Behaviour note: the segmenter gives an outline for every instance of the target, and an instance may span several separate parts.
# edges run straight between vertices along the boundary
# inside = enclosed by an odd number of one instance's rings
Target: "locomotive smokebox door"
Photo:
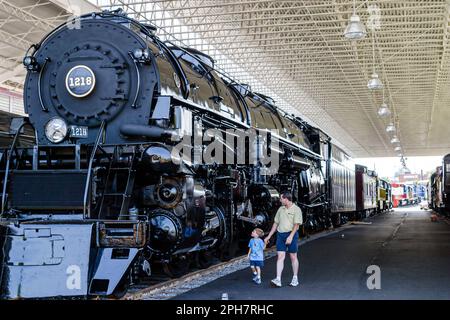
[[[33,56],[40,67],[40,72],[28,72],[24,92],[25,108],[30,117],[30,121],[36,130],[38,140],[40,145],[71,144],[76,139],[83,139],[81,143],[94,143],[102,122],[107,123],[104,144],[120,144],[140,139],[120,134],[120,126],[124,124],[147,126],[149,121],[154,92],[159,81],[152,51],[148,48],[150,44],[138,34],[123,24],[107,19],[83,18],[79,29],[74,29],[63,27],[52,32]],[[48,121],[53,118],[60,119],[70,128],[64,138],[57,142],[47,139],[44,129]],[[146,59],[137,58],[132,54],[140,50]]]

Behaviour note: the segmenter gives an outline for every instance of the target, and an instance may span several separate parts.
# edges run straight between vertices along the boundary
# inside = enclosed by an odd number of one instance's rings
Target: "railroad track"
[[[132,287],[122,300],[165,300],[170,299],[188,291],[213,281],[229,274],[249,267],[247,255],[242,255],[225,262],[223,262],[213,265],[208,268],[191,272],[180,278],[167,280],[158,283],[150,284],[142,289],[143,285]],[[299,240],[298,245],[301,246],[308,242],[316,239],[343,231],[355,225],[351,221],[346,224],[336,229],[322,231]],[[276,256],[276,247],[274,246],[265,251],[265,260]]]

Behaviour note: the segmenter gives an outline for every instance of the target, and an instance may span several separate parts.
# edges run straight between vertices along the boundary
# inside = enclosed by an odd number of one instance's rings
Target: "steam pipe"
[[[120,132],[125,135],[130,136],[144,136],[150,138],[157,138],[170,137],[176,133],[175,130],[166,129],[155,126],[144,125],[132,124],[123,124],[120,128]]]

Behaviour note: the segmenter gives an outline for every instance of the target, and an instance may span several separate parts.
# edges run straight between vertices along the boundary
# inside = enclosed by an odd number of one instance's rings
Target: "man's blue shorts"
[[[290,253],[297,253],[298,249],[298,244],[297,244],[299,236],[298,237],[298,232],[295,233],[291,243],[288,247],[285,243],[286,241],[291,232],[285,232],[283,233],[277,232],[277,238],[276,243],[277,251],[287,251]]]
[[[264,265],[264,261],[252,260],[250,260],[250,266],[257,267],[258,267],[262,268]]]

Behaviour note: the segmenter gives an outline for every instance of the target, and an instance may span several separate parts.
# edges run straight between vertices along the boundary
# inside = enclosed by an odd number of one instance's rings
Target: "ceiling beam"
[[[0,0],[0,10],[6,13],[11,16],[13,16],[23,21],[29,22],[30,20],[33,21],[33,25],[43,31],[47,31],[54,28],[54,24],[48,22],[44,19],[41,19],[35,15],[30,12],[23,9],[9,2],[10,1]]]
[[[1,84],[6,81],[16,77],[21,74],[25,74],[25,69],[23,65],[22,64],[15,66],[13,70],[1,73],[0,76],[0,84]]]
[[[450,0],[446,0],[445,14],[445,18],[443,24],[443,29],[442,50],[441,59],[436,73],[434,95],[431,108],[430,113],[427,132],[426,139],[427,144],[429,144],[430,134],[432,130],[433,126],[434,119],[436,106],[438,102],[441,91],[443,89],[446,91],[448,90],[446,84],[444,83],[445,87],[441,88],[443,87],[442,80],[446,80],[446,76],[449,74],[448,69],[448,62],[450,53],[449,46],[450,38],[449,34],[450,26]]]
[[[96,11],[100,11],[100,8],[89,2],[85,0],[48,0],[52,3],[56,5],[69,13],[70,13],[74,15],[79,15],[88,13]]]

